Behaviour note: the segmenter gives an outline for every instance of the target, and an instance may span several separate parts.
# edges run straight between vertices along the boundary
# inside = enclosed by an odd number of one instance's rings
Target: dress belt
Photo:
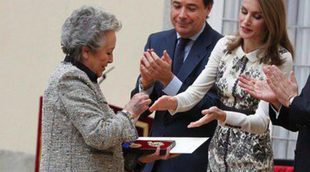
[[[230,107],[225,105],[221,102],[219,102],[217,107],[221,109],[221,110],[232,111],[238,112],[241,113],[248,115],[255,114],[255,111],[243,109],[238,109],[234,107]]]

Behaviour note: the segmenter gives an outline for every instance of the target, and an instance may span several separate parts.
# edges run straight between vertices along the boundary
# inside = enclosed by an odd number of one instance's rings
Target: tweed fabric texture
[[[51,76],[44,94],[43,99],[42,134],[42,155],[40,165],[40,171],[90,171],[113,172],[120,172],[124,171],[124,162],[121,143],[134,140],[138,137],[136,130],[131,120],[125,115],[121,113],[116,114],[110,109],[106,100],[98,84],[91,81],[85,72],[68,62],[63,62],[57,66],[55,71]]]

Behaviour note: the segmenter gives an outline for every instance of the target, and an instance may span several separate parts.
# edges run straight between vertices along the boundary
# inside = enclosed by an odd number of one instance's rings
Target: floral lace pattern
[[[269,131],[261,135],[249,133],[247,132],[219,125],[216,129],[215,133],[209,147],[209,171],[272,171],[273,163],[273,157]],[[238,54],[236,51],[229,54],[227,52],[220,62],[215,84],[222,103],[227,106],[237,109],[254,111],[257,109],[259,101],[242,90],[238,85],[238,78],[241,74],[245,74],[251,77],[262,80],[265,77],[262,71],[263,64],[260,64],[258,57],[255,61],[249,59],[243,54]]]

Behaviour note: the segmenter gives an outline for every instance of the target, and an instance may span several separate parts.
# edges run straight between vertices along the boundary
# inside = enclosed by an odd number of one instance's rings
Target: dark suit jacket
[[[310,170],[310,74],[304,88],[299,96],[295,97],[292,103],[288,108],[282,107],[279,115],[277,120],[274,111],[270,109],[270,116],[273,124],[282,126],[287,129],[293,131],[299,131],[296,147],[295,154],[295,162],[294,166],[296,171],[304,172]]]
[[[151,130],[151,136],[158,137],[211,137],[213,134],[217,123],[215,121],[207,125],[198,128],[188,129],[187,126],[190,122],[198,120],[202,117],[201,110],[214,105],[219,100],[214,89],[213,89],[191,110],[187,112],[176,114],[172,116],[166,111],[156,111]],[[184,64],[180,70],[179,74],[179,78],[183,83],[179,91],[180,92],[184,92],[195,80],[208,62],[208,58],[216,43],[222,36],[207,24],[204,30],[194,43]],[[153,171],[168,172],[194,172],[205,172],[206,170],[208,159],[208,147],[209,141],[203,145],[191,155],[181,155],[175,158],[163,161],[157,161],[151,168],[149,163],[146,168],[151,169],[153,168]],[[177,41],[176,32],[173,28],[172,30],[151,34],[148,39],[145,49],[152,48],[161,57],[164,50],[167,50],[171,58],[173,58]],[[153,102],[165,93],[162,91],[164,87],[160,82],[155,82],[153,91],[150,96]],[[132,91],[132,95],[139,92],[138,82],[137,80],[136,88]],[[150,112],[145,112],[141,117],[149,116]]]

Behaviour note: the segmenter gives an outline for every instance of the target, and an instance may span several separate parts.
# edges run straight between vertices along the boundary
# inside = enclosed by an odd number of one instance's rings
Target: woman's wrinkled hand
[[[124,109],[131,113],[133,116],[133,118],[135,118],[139,116],[146,110],[148,109],[149,105],[151,102],[151,100],[147,94],[141,92],[134,95],[127,105],[125,105]]]

